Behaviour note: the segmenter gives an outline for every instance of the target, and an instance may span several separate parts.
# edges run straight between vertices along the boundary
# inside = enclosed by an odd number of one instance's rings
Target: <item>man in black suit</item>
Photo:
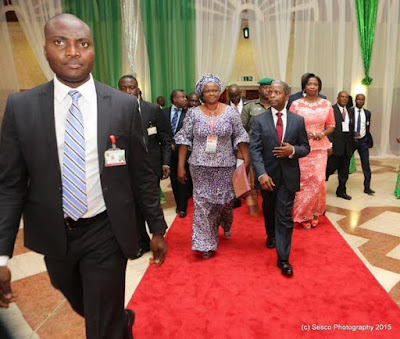
[[[193,92],[189,94],[188,99],[188,108],[196,107],[200,105],[201,104],[199,96],[196,92]]]
[[[133,311],[124,311],[125,273],[127,259],[137,254],[136,213],[134,202],[138,201],[153,234],[151,245],[154,255],[152,262],[158,266],[163,263],[167,251],[163,235],[167,227],[161,210],[157,180],[151,168],[144,143],[137,100],[94,80],[90,73],[95,59],[91,29],[81,20],[70,14],[61,14],[49,20],[45,26],[45,55],[55,75],[54,80],[28,91],[11,95],[8,99],[1,131],[0,158],[0,307],[7,307],[14,298],[10,285],[10,272],[6,265],[12,254],[21,216],[24,220],[24,238],[26,247],[43,254],[51,283],[64,294],[74,310],[85,318],[87,338],[132,338]]]
[[[286,108],[289,109],[292,103],[292,102],[304,97],[305,95],[305,87],[306,83],[305,81],[306,77],[311,73],[306,73],[302,75],[301,80],[301,85],[302,91],[296,93],[289,96],[289,97]],[[318,96],[321,98],[326,99],[326,96],[322,94],[319,93]],[[319,88],[319,92],[321,89],[322,88]]]
[[[354,129],[355,149],[357,149],[360,157],[364,176],[364,194],[372,195],[376,192],[370,188],[371,178],[371,172],[369,160],[369,148],[373,148],[373,141],[372,136],[370,132],[371,112],[369,110],[363,109],[365,102],[365,96],[362,94],[357,94],[355,99],[356,103],[356,109],[352,108],[351,111],[354,117]]]
[[[237,84],[233,84],[228,87],[228,93],[229,101],[226,102],[226,104],[232,107],[240,114],[241,114],[244,104],[248,102],[247,98],[242,98],[241,94],[241,90],[239,86]]]
[[[131,75],[124,75],[119,79],[118,86],[119,90],[134,96],[138,99],[139,109],[142,120],[142,127],[146,145],[148,150],[148,155],[152,168],[157,176],[158,180],[169,178],[170,173],[171,149],[171,142],[169,130],[169,124],[166,120],[160,108],[157,104],[150,103],[139,98],[140,88],[139,90],[137,79]],[[146,229],[145,219],[138,206],[137,211],[137,224],[139,235],[139,249],[136,257],[139,258],[145,253],[150,251],[150,239]]]
[[[300,171],[298,159],[305,156],[310,152],[310,148],[305,127],[304,118],[286,110],[285,104],[289,96],[289,88],[287,84],[281,81],[273,81],[270,87],[269,101],[271,106],[266,112],[254,117],[251,124],[250,147],[251,160],[257,176],[263,198],[263,208],[266,232],[268,237],[267,242],[276,239],[276,247],[278,258],[278,266],[284,275],[289,276],[293,275],[293,268],[289,262],[289,258],[293,228],[292,209],[296,191],[300,191]]]
[[[348,195],[346,191],[346,184],[348,179],[350,160],[353,154],[355,148],[354,135],[354,112],[347,110],[346,105],[347,105],[349,96],[347,92],[343,91],[338,93],[337,102],[333,107],[335,119],[335,127],[334,132],[329,135],[328,137],[331,142],[333,147],[328,152],[329,157],[328,159],[326,171],[326,180],[328,181],[330,175],[334,173],[337,169],[339,183],[336,192],[337,197],[340,197],[347,200],[351,200],[351,196]]]
[[[171,107],[163,109],[163,113],[169,122],[170,124],[170,137],[172,141],[171,146],[172,153],[171,158],[171,171],[170,175],[171,183],[176,204],[176,213],[182,218],[186,217],[187,213],[187,202],[189,194],[189,180],[184,184],[180,183],[177,176],[178,166],[178,148],[175,143],[173,136],[182,128],[185,115],[187,111],[184,107],[187,107],[187,99],[184,91],[180,89],[176,89],[171,94],[170,98],[172,105]],[[186,167],[187,173],[189,173],[187,162]]]

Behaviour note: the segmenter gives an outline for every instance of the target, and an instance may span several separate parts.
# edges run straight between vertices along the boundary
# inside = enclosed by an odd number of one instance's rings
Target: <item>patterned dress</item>
[[[326,200],[325,177],[327,161],[327,151],[330,147],[330,140],[325,136],[319,141],[312,139],[309,140],[311,150],[308,156],[299,159],[300,170],[301,174],[300,185],[300,190],[296,195],[293,210],[293,218],[294,222],[303,222],[312,220],[314,216],[319,216],[323,214],[326,208]],[[331,103],[327,100],[321,99],[314,103],[309,103],[304,99],[300,99],[293,102],[289,110],[304,117],[306,130],[309,132],[322,132],[328,127],[335,127],[335,122],[333,110]]]
[[[234,147],[243,142],[249,143],[249,137],[242,125],[240,117],[232,107],[227,106],[226,110],[215,118],[213,133],[211,133],[212,118],[204,114],[199,107],[189,109],[185,117],[182,128],[174,137],[176,144],[188,145],[192,150],[189,160],[190,170],[193,183],[193,194],[194,208],[192,242],[192,249],[199,251],[216,251],[218,243],[218,226],[222,226],[225,232],[229,232],[232,224],[233,216],[233,203],[234,193],[232,183],[233,172],[235,168],[236,160],[234,153]],[[216,152],[212,153],[206,152],[207,137],[211,135],[218,137]]]

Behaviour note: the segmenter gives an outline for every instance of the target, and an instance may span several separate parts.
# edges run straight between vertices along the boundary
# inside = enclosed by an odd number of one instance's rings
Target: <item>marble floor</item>
[[[357,171],[350,175],[347,187],[347,193],[353,197],[350,202],[336,197],[335,193],[337,182],[337,175],[332,175],[327,185],[327,216],[339,232],[372,273],[378,281],[400,307],[400,200],[396,199],[393,195],[400,159],[371,159],[372,175],[372,188],[377,192],[373,197],[363,193],[363,176],[358,158],[357,161]],[[32,252],[23,246],[23,230],[22,226],[17,237],[14,255],[9,264],[12,274],[12,287],[18,295],[17,301],[8,310],[0,309],[0,315],[9,326],[16,338],[60,338],[85,338],[83,320],[73,312],[63,296],[57,291],[51,287],[42,256]],[[146,253],[142,258],[128,261],[126,280],[126,297],[124,301],[128,302],[138,284],[147,269],[150,254]],[[169,180],[164,180],[161,186],[168,200],[163,205],[166,222],[171,225],[176,215],[174,201]]]

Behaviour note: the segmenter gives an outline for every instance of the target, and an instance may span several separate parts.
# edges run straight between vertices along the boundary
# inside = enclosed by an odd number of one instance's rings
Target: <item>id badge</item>
[[[209,136],[207,137],[206,152],[209,153],[216,153],[218,137],[216,136]]]
[[[157,134],[157,127],[153,126],[151,127],[150,127],[147,129],[148,135],[149,136]]]
[[[105,166],[108,167],[126,165],[125,152],[125,150],[119,149],[110,149],[105,152]]]
[[[349,132],[349,123],[344,121],[342,123],[342,132]]]

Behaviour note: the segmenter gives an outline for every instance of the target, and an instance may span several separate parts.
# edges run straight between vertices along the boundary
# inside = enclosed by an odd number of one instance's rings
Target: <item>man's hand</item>
[[[167,248],[166,243],[164,239],[164,236],[160,234],[154,234],[153,237],[150,242],[150,246],[152,253],[153,251],[153,257],[149,258],[150,264],[154,264],[158,267],[162,265],[165,259],[166,254],[167,252]]]
[[[163,175],[162,179],[167,179],[169,177],[170,173],[170,167],[166,165],[163,165],[162,167]]]
[[[187,180],[186,171],[184,167],[180,167],[179,165],[177,173],[178,179],[178,180],[181,184],[185,184],[185,183]]]
[[[333,147],[329,148],[327,152],[328,156],[328,157],[332,156],[333,152],[333,148],[331,148]]]
[[[400,137],[399,135],[396,139],[399,144],[400,142]]]
[[[273,189],[275,186],[275,185],[271,177],[269,177],[266,173],[259,178],[259,182],[263,190],[273,191]]]
[[[293,147],[291,144],[287,143],[282,143],[282,146],[278,147],[275,147],[273,151],[274,156],[278,158],[282,158],[291,156],[293,153]]]
[[[16,295],[11,291],[11,287],[10,283],[11,279],[11,273],[7,266],[0,266],[0,307],[4,308],[8,308],[10,303],[15,301],[16,297]]]

